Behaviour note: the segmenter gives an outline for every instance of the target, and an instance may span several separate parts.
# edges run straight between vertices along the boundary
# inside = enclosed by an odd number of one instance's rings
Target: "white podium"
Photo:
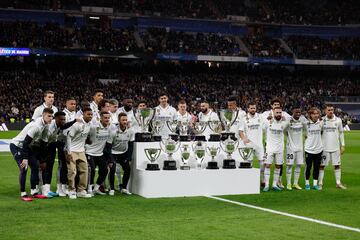
[[[190,170],[179,170],[182,164],[180,150],[173,154],[173,158],[177,163],[177,170],[162,170],[163,162],[167,157],[166,153],[162,152],[157,162],[161,170],[159,171],[150,171],[144,170],[149,162],[143,149],[148,148],[160,148],[159,142],[135,142],[134,147],[131,176],[129,184],[130,191],[135,194],[148,198],[171,197],[196,196],[213,195],[227,195],[250,194],[260,194],[260,174],[259,169],[255,168],[247,169],[222,169],[222,162],[226,155],[222,150],[216,159],[220,169],[215,170],[206,169],[207,163],[211,158],[207,153],[202,165],[202,169],[196,169],[196,161],[192,152],[189,160]],[[232,156],[236,161],[237,168],[240,163],[240,156],[237,150]],[[218,142],[208,142],[206,146],[211,146],[215,145],[220,147]],[[180,143],[192,145],[194,142],[184,142]]]

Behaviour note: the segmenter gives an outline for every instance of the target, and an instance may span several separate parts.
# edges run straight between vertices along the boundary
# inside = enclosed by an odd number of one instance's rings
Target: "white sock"
[[[96,184],[95,183],[94,191],[98,191],[100,187],[100,185]]]
[[[269,187],[270,172],[270,168],[265,167],[264,171],[264,175],[265,187]]]
[[[286,170],[286,174],[287,184],[291,184],[292,171],[292,167],[291,165],[287,165]]]
[[[309,180],[306,180],[305,183],[306,185],[310,185]]]
[[[319,185],[323,185],[324,171],[324,169],[320,169],[319,171],[319,175],[318,182],[319,180]]]
[[[340,169],[335,169],[335,172],[336,184],[341,184],[341,169],[339,168]]]
[[[297,165],[295,166],[294,175],[294,184],[298,184],[299,176],[300,178],[301,169],[301,165]]]
[[[318,180],[313,180],[313,186],[317,186],[318,182]]]
[[[280,169],[275,168],[274,170],[273,177],[273,182],[272,186],[274,187],[278,185],[277,184],[279,179],[280,171]]]
[[[93,191],[93,185],[88,185],[88,190],[86,191],[91,192]]]
[[[21,197],[25,196],[26,195],[28,194],[25,192],[21,192]]]
[[[122,180],[121,177],[121,165],[118,163],[116,163],[116,168],[115,175],[117,176],[118,180],[118,185],[120,185]]]

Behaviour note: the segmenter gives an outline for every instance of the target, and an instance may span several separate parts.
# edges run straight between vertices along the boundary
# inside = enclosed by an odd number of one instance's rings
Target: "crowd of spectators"
[[[293,58],[293,54],[285,49],[281,44],[280,40],[263,36],[249,36],[243,39],[246,46],[248,46],[249,49],[252,55],[256,57],[266,57],[287,58]]]
[[[359,78],[333,77],[319,73],[315,75],[309,74],[270,71],[270,72],[261,71],[238,73],[219,72],[214,73],[204,72],[193,73],[169,72],[159,73],[140,73],[112,71],[76,71],[50,70],[44,71],[32,70],[4,71],[0,72],[0,115],[6,119],[13,117],[19,120],[30,117],[35,107],[42,103],[42,93],[46,90],[50,89],[56,92],[55,99],[55,105],[63,109],[66,97],[73,96],[79,101],[85,99],[90,101],[93,89],[98,88],[104,89],[106,98],[114,98],[120,101],[127,95],[135,100],[145,99],[150,107],[154,107],[158,104],[157,97],[161,92],[165,92],[169,95],[171,104],[176,106],[177,101],[184,98],[190,107],[190,111],[194,112],[199,111],[199,102],[204,99],[210,102],[213,108],[217,109],[225,107],[226,99],[231,95],[236,95],[241,107],[245,108],[248,101],[256,101],[260,112],[268,109],[270,99],[277,97],[283,101],[285,111],[289,112],[292,106],[299,105],[305,110],[311,106],[321,107],[324,103],[322,98],[330,96],[351,95],[360,96],[360,85]],[[114,82],[99,81],[99,79],[119,79]]]
[[[79,49],[96,50],[119,51],[133,51],[137,49],[137,45],[133,34],[133,30],[129,29],[103,29],[92,27],[70,28],[66,28],[59,25],[51,23],[41,26],[33,22],[0,22],[0,46],[23,47],[38,48],[61,49]]]
[[[62,10],[80,10],[82,6],[89,6],[108,7],[113,8],[115,13],[122,13],[126,14],[168,17],[199,18],[214,19],[226,19],[229,15],[246,16],[250,21],[257,22],[288,24],[315,25],[334,25],[359,24],[360,6],[357,0],[319,0],[315,1],[307,0],[294,0],[290,1],[278,0],[257,0],[253,1],[247,0],[186,0],[179,1],[165,0],[62,0],[4,0],[0,2],[0,7],[4,7],[32,9],[51,10],[55,11]]]

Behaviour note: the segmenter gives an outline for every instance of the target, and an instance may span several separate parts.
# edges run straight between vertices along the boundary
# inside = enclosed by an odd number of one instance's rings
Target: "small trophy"
[[[193,152],[194,152],[197,163],[197,168],[199,171],[202,167],[202,163],[205,157],[206,146],[204,141],[196,141],[195,143],[194,141],[192,148],[193,146]]]
[[[213,121],[209,121],[208,123],[209,127],[214,133],[210,135],[209,141],[213,141],[211,142],[217,141],[217,142],[221,140],[221,134],[220,134],[222,130],[222,125],[221,121],[215,120]]]
[[[177,169],[176,165],[176,161],[173,159],[172,155],[178,150],[180,145],[180,141],[176,141],[173,139],[169,138],[160,141],[160,146],[163,151],[168,154],[167,160],[164,161],[163,171],[164,170],[175,170]]]
[[[179,126],[178,124],[180,135],[180,141],[189,141],[189,137],[188,132],[190,123],[187,121],[179,121]]]
[[[150,162],[150,164],[147,164],[147,166],[146,170],[153,171],[160,170],[159,165],[156,163],[155,163],[159,156],[160,156],[161,150],[162,149],[154,148],[148,148],[144,149],[146,155]]]
[[[235,160],[233,159],[232,158],[232,153],[235,152],[239,144],[238,140],[233,140],[229,134],[228,139],[220,141],[220,145],[222,149],[226,154],[227,152],[227,158],[223,160],[223,168],[226,169],[232,169],[236,168]]]
[[[190,165],[189,167],[188,163],[190,156],[190,146],[187,144],[185,144],[180,147],[181,155],[181,159],[183,163],[182,167],[181,165],[180,168],[182,170],[190,170]]]
[[[239,168],[252,168],[251,160],[250,162],[249,160],[252,156],[254,149],[250,147],[241,147],[239,148],[238,148],[240,156],[241,156],[244,161],[242,162],[240,162],[240,164]]]
[[[205,130],[207,126],[207,122],[203,121],[199,121],[201,122],[195,122],[194,125],[193,130],[195,134],[195,141],[206,141],[206,137],[203,135],[201,135]]]
[[[151,124],[153,135],[153,141],[161,141],[161,139],[160,132],[164,124],[161,120],[153,120],[152,119]]]
[[[215,159],[217,155],[218,155],[220,151],[220,147],[217,147],[214,146],[210,147],[205,148],[207,149],[207,153],[211,156],[211,161],[208,162],[207,170],[208,169],[219,169],[218,165]]]
[[[166,121],[166,124],[168,128],[171,132],[171,134],[169,134],[170,137],[175,140],[179,137],[178,136],[176,133],[178,126],[178,121],[176,120],[172,120],[170,121]]]
[[[145,108],[143,109],[136,109],[134,115],[136,120],[141,128],[141,132],[135,134],[135,141],[138,142],[150,142],[152,139],[152,134],[148,131],[149,129],[149,125],[153,118],[155,114],[155,110],[151,108]]]
[[[218,114],[219,118],[223,125],[224,125],[225,131],[226,132],[222,133],[221,139],[224,140],[228,138],[228,136],[231,136],[231,138],[235,139],[235,133],[229,131],[231,127],[237,119],[239,112],[238,110],[233,110],[223,109],[218,112]]]

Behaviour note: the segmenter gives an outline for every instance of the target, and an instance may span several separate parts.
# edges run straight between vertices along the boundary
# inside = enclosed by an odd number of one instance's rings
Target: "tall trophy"
[[[224,140],[228,138],[228,136],[231,136],[231,138],[235,139],[235,133],[229,131],[231,127],[237,119],[239,112],[240,111],[236,110],[223,109],[219,111],[218,110],[218,114],[219,118],[223,125],[225,129],[225,132],[222,133],[221,139]]]
[[[178,136],[176,133],[178,126],[178,121],[176,120],[172,120],[170,121],[166,121],[166,124],[168,128],[171,132],[172,133],[168,135],[175,140],[177,140]]]
[[[193,128],[193,130],[195,134],[195,139],[193,140],[198,141],[206,141],[206,137],[203,135],[201,135],[205,130],[207,126],[207,122],[203,121],[199,121],[201,122],[195,122]]]
[[[151,108],[146,108],[142,109],[136,109],[134,115],[137,122],[141,128],[141,132],[135,134],[135,141],[138,142],[148,142],[152,141],[152,135],[149,131],[149,125],[153,118],[155,114],[155,110]]]
[[[183,163],[182,167],[181,165],[180,168],[182,170],[190,170],[190,165],[189,167],[188,163],[190,156],[190,152],[191,150],[190,145],[186,144],[185,144],[180,147],[181,155],[181,159]]]
[[[179,126],[178,124],[180,136],[180,141],[190,141],[188,133],[189,128],[190,124],[188,121],[179,121]]]
[[[153,135],[153,141],[161,141],[161,139],[160,132],[164,124],[161,120],[154,120],[154,118],[151,122],[151,124]]]
[[[226,159],[223,160],[223,168],[226,169],[232,169],[236,168],[236,164],[234,159],[232,157],[232,153],[235,152],[239,144],[238,140],[236,140],[232,139],[230,135],[229,135],[227,139],[225,140],[220,141],[220,145],[222,149],[227,155]]]
[[[252,168],[252,165],[250,160],[249,159],[251,158],[254,151],[255,150],[251,147],[239,147],[238,149],[241,157],[244,161],[242,162],[240,162],[240,164],[239,168]]]
[[[145,149],[144,150],[145,154],[149,160],[150,162],[147,166],[146,170],[153,171],[160,170],[159,166],[160,165],[156,163],[156,161],[160,155],[161,151],[161,149],[155,148],[147,148]]]
[[[199,171],[202,167],[202,163],[205,157],[206,146],[204,141],[196,141],[195,143],[194,141],[192,148],[193,146],[193,150],[197,163],[197,169],[199,169]]]
[[[176,141],[173,139],[169,137],[169,138],[160,141],[160,146],[163,151],[168,154],[167,158],[164,162],[163,170],[175,170],[177,169],[176,165],[176,161],[173,159],[172,155],[179,149],[180,145],[180,141]]]
[[[218,155],[220,151],[220,147],[212,146],[211,147],[207,147],[206,149],[209,156],[210,154],[211,158],[211,161],[208,162],[207,169],[219,169],[217,162],[215,159],[217,155]]]
[[[213,142],[217,142],[221,140],[222,122],[218,120],[213,120],[215,121],[209,121],[208,123],[209,127],[213,132],[210,136],[209,141]]]

